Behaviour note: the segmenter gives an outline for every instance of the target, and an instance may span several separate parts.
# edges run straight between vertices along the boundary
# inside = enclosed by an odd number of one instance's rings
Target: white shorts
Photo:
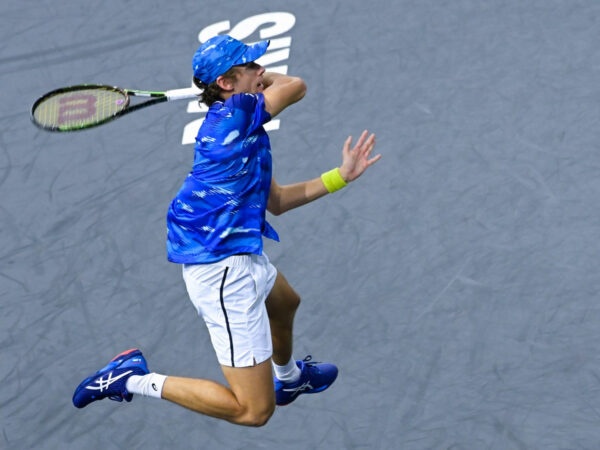
[[[261,363],[272,356],[272,343],[269,321],[265,305],[265,301],[275,282],[277,271],[266,255],[235,255],[218,262],[209,264],[183,264],[183,275],[189,296],[199,315],[203,317],[208,329],[219,363],[226,366],[237,367],[246,367]]]

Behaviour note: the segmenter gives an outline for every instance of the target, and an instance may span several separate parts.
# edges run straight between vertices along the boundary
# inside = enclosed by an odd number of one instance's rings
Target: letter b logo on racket
[[[79,93],[59,99],[58,118],[58,124],[63,125],[72,121],[89,119],[96,114],[96,97],[92,95]]]

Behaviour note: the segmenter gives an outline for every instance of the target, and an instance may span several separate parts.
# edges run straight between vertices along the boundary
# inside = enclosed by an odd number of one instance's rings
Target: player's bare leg
[[[284,365],[291,359],[293,348],[293,324],[296,311],[300,303],[300,297],[294,290],[283,275],[278,272],[274,285],[266,301],[266,306],[269,317],[273,346],[273,360],[275,364]]]
[[[269,316],[273,346],[273,359],[276,378],[275,387],[276,405],[286,405],[292,402],[301,394],[321,392],[329,387],[336,379],[339,370],[335,365],[326,363],[312,362],[309,355],[301,361],[292,360],[293,342],[293,323],[295,314],[300,302],[300,298],[282,274],[278,273],[275,283],[266,301],[267,312]]]
[[[229,421],[236,424],[250,426],[263,426],[275,411],[275,399],[271,360],[269,359],[253,367],[236,368],[225,366],[221,366],[229,387],[210,380],[168,376],[165,382],[162,393],[162,398],[199,413]]]

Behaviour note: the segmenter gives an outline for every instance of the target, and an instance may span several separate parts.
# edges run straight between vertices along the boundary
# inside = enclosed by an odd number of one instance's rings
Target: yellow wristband
[[[345,181],[341,175],[339,168],[336,168],[322,174],[321,177],[324,185],[329,193],[335,192],[341,189],[347,185],[346,181]]]

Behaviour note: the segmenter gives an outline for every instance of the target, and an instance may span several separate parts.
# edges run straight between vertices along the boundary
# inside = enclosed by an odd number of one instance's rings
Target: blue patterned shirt
[[[271,118],[264,105],[264,94],[236,94],[224,102],[216,102],[210,108],[196,138],[193,168],[170,205],[167,216],[167,252],[169,261],[186,264],[215,262],[233,254],[248,253],[261,254],[263,249],[262,235],[279,241],[277,233],[267,222],[265,216],[272,174],[272,163],[269,137],[263,127]]]

